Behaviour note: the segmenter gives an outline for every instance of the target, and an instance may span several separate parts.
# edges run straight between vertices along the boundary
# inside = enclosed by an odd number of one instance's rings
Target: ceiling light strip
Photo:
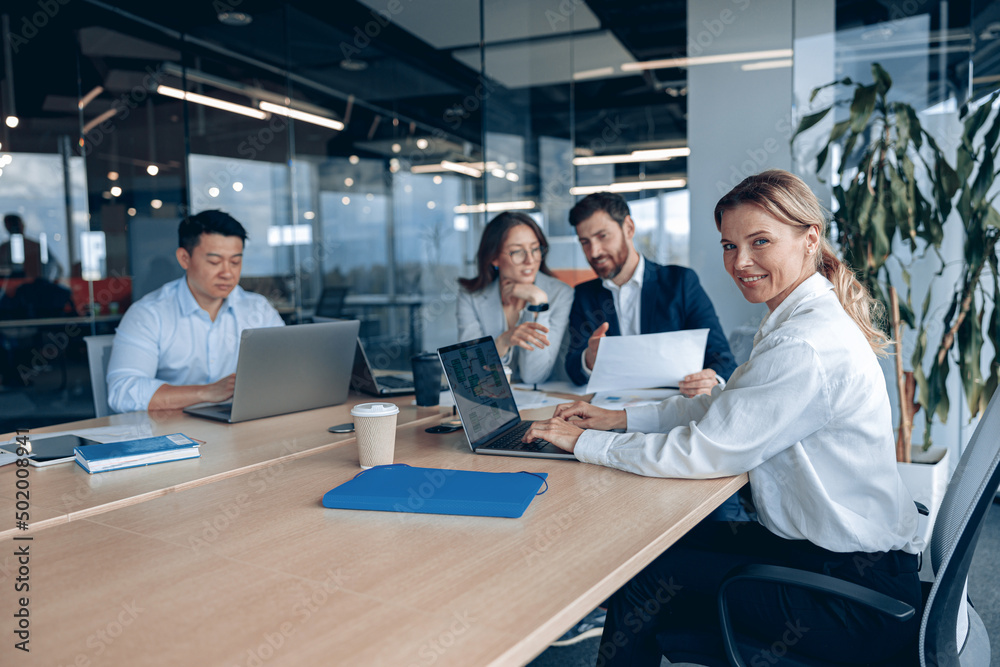
[[[200,94],[183,91],[178,89],[162,85],[159,85],[156,90],[159,94],[166,96],[175,98],[254,118],[264,120],[268,118],[268,114],[262,111]]]
[[[628,192],[637,192],[645,190],[680,188],[686,187],[687,183],[687,179],[670,179],[653,181],[620,182],[607,185],[591,186],[581,186],[570,188],[570,194],[575,195],[587,195],[602,192],[613,192],[617,193]]]
[[[675,148],[640,150],[634,151],[630,154],[575,157],[572,164],[579,166],[610,164],[664,161],[680,157],[690,156],[690,147]]]
[[[678,68],[702,65],[738,62],[776,58],[791,58],[793,54],[793,49],[776,49],[771,50],[702,56],[676,58],[621,64],[622,71],[638,71],[668,68]]]
[[[340,121],[320,116],[284,106],[275,104],[268,102],[262,101],[257,104],[261,110],[277,114],[331,129],[339,131],[344,129],[345,125]]]
[[[524,201],[500,202],[493,202],[485,204],[467,205],[459,205],[454,207],[454,213],[459,214],[494,212],[500,212],[514,210],[531,210],[537,208],[536,201],[526,200]]]
[[[783,68],[789,68],[793,66],[793,59],[782,59],[778,60],[771,60],[746,63],[741,65],[741,71],[753,71],[774,69]]]
[[[457,163],[443,160],[440,164],[440,166],[451,171],[469,176],[474,178],[478,178],[482,176],[482,170],[474,168],[464,163]]]

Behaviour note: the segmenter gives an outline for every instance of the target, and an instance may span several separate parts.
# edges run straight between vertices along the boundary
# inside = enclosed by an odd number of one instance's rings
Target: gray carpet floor
[[[1000,665],[1000,505],[994,503],[986,518],[969,575],[969,594],[990,635],[994,665]],[[569,647],[553,647],[545,651],[530,663],[528,667],[593,667],[596,661],[600,638],[591,638]]]

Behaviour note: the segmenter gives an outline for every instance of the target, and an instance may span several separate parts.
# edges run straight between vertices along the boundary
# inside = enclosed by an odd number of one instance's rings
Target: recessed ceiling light
[[[217,17],[220,22],[226,25],[239,27],[249,25],[252,21],[252,16],[246,12],[224,11],[218,13]]]

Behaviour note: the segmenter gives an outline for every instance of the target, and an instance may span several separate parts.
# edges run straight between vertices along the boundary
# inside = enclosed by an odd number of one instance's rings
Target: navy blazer
[[[640,334],[708,328],[709,332],[703,368],[713,369],[727,381],[736,367],[735,360],[709,298],[702,288],[695,272],[684,267],[673,265],[662,266],[646,259],[640,305]],[[608,336],[620,335],[620,328],[612,294],[598,278],[576,286],[567,335],[569,343],[565,364],[568,375],[578,385],[586,384],[588,378],[583,369],[582,356],[592,333],[605,321],[609,322]]]

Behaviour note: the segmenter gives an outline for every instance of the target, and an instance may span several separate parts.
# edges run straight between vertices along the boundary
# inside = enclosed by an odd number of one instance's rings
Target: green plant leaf
[[[982,160],[975,180],[972,189],[972,196],[971,203],[973,207],[979,206],[985,199],[994,181],[994,164],[992,150],[984,150]]]
[[[901,300],[898,302],[900,313],[900,317],[901,321],[905,322],[908,327],[912,329],[916,327],[915,320],[915,315],[909,304]]]
[[[829,144],[840,140],[850,127],[850,120],[848,119],[835,124],[831,131],[829,139]]]
[[[884,96],[892,86],[892,81],[890,76],[882,67],[879,63],[873,63],[871,67],[873,77],[878,94]]]
[[[828,143],[821,151],[817,156],[816,160],[817,162],[816,169],[817,173],[822,169],[826,161],[828,154],[830,144]],[[825,182],[821,177],[820,180],[821,182]]]
[[[1000,113],[996,114],[990,127],[984,137],[984,149],[995,151],[998,138],[1000,138]],[[994,93],[986,104],[982,105],[991,109],[993,108],[993,103],[998,99],[998,93]]]
[[[793,139],[803,132],[814,126],[822,120],[830,111],[833,107],[827,107],[827,108],[815,113],[806,116],[801,119],[799,126],[793,136]]]
[[[979,395],[982,389],[981,363],[982,335],[980,328],[981,314],[977,313],[974,305],[959,327],[956,336],[959,360],[959,370],[964,392],[971,415],[975,416],[978,412],[979,404]],[[974,289],[973,285],[968,289]]]
[[[856,133],[862,132],[868,123],[870,117],[875,108],[876,94],[876,84],[868,86],[860,86],[855,90],[855,94],[850,107],[850,112],[851,130]],[[848,155],[845,151],[845,157]]]
[[[900,234],[913,248],[916,233],[915,204],[912,191],[903,174],[895,169],[888,169],[891,195],[890,200],[896,224],[899,228]]]
[[[933,142],[933,138],[928,135],[923,129],[916,111],[909,104],[900,104],[900,109],[896,114],[905,116],[907,122],[914,147],[918,150],[922,147],[922,142],[925,135]],[[935,144],[932,145],[936,152],[939,152]]]
[[[817,95],[823,90],[832,86],[843,85],[849,86],[853,83],[849,76],[841,80],[837,80],[827,84],[814,88],[811,92],[809,100],[810,103],[814,101]]]
[[[973,145],[973,141],[975,136],[984,124],[992,110],[992,104],[983,104],[971,115],[966,118],[964,125],[963,142],[967,142],[970,149]]]

